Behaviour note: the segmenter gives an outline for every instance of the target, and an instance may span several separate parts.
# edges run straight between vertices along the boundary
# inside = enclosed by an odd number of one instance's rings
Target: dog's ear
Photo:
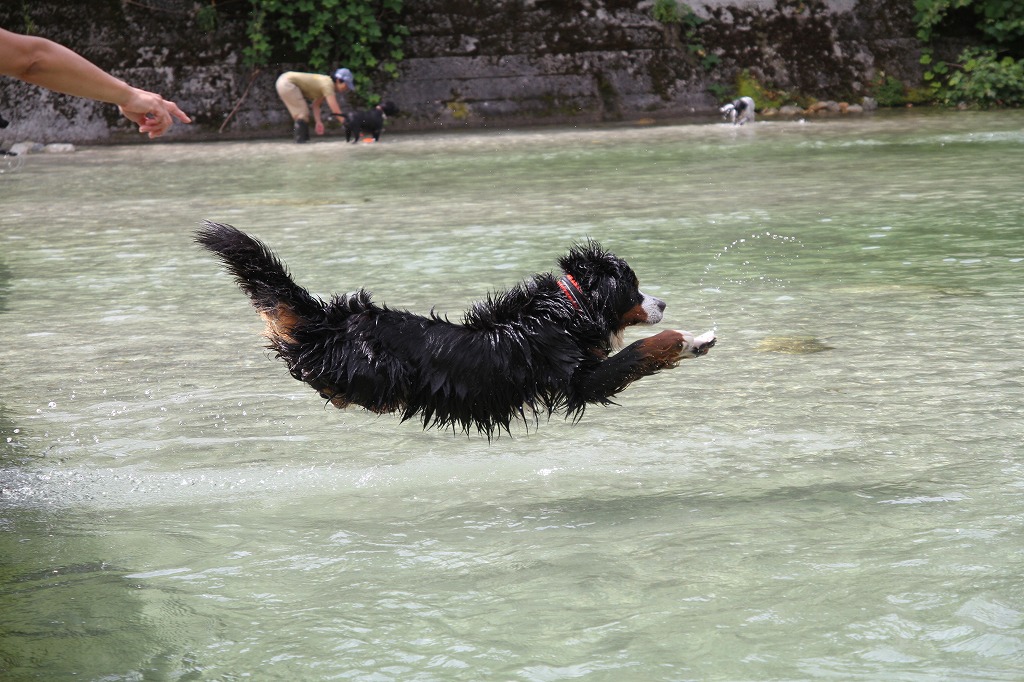
[[[589,240],[584,243],[574,245],[566,256],[559,259],[559,265],[562,271],[572,275],[577,279],[584,290],[594,291],[607,279],[620,279],[628,275],[631,280],[636,278],[623,261],[604,249],[599,243],[593,240]]]

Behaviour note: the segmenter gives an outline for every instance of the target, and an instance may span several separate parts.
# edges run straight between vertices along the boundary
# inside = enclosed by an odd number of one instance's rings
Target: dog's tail
[[[267,324],[266,334],[274,346],[280,349],[282,343],[295,343],[294,330],[302,324],[324,319],[324,303],[294,282],[280,259],[262,242],[229,225],[205,221],[195,235],[196,242],[217,255]]]

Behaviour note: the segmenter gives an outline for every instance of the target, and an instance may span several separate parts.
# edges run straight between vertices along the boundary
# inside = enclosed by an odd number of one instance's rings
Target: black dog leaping
[[[399,112],[397,105],[390,101],[385,101],[366,111],[349,111],[342,115],[342,123],[345,130],[346,142],[359,143],[361,133],[369,133],[373,138],[375,142],[379,141],[383,130],[385,118],[397,116]]]
[[[662,319],[665,303],[640,291],[634,270],[594,242],[575,246],[559,262],[562,275],[540,274],[472,306],[460,325],[434,315],[427,317],[374,304],[365,289],[322,301],[294,282],[282,262],[263,243],[229,225],[204,222],[195,240],[218,256],[265,321],[269,348],[285,361],[293,377],[310,385],[337,408],[359,405],[375,413],[398,413],[403,421],[418,417],[424,426],[469,431],[474,428],[488,437],[510,428],[511,422],[561,410],[578,421],[588,404],[604,404],[637,379],[676,365],[680,360],[705,354],[717,341],[711,332],[696,338],[687,332],[667,330],[633,343],[614,354],[626,326],[657,323]]]

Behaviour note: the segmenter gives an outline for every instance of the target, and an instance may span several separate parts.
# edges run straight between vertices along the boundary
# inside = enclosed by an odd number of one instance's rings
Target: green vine
[[[22,32],[28,35],[36,35],[38,28],[31,16],[29,9],[29,3],[23,0],[21,10],[22,8],[22,15],[23,27]],[[11,27],[5,27],[9,29]]]
[[[195,10],[195,17],[197,28],[204,33],[211,33],[216,30],[218,22],[218,16],[215,1],[211,1],[210,4],[198,5]]]
[[[699,59],[701,66],[705,69],[710,69],[716,66],[721,61],[718,56],[708,52],[705,46],[700,39],[699,30],[705,20],[700,17],[689,5],[680,5],[678,0],[655,0],[651,10],[653,19],[667,27],[672,26],[678,26],[683,40],[689,53]]]
[[[371,105],[380,99],[374,92],[375,85],[398,77],[398,64],[404,57],[402,46],[409,30],[399,23],[403,0],[249,0],[251,7],[247,31],[250,44],[243,49],[243,62],[255,68],[282,62],[304,63],[312,71],[328,73],[341,66],[349,68],[355,76],[357,91]]]
[[[679,24],[682,20],[682,12],[679,7],[677,0],[655,0],[652,9],[652,15],[655,20],[664,24]]]

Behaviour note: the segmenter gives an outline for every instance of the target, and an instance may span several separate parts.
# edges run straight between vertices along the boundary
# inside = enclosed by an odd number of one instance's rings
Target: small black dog
[[[383,129],[384,121],[387,117],[399,115],[399,109],[392,101],[385,101],[370,110],[364,111],[354,111],[343,114],[343,125],[345,129],[346,142],[358,143],[362,132],[372,134],[374,141],[379,141]]]
[[[293,282],[282,262],[261,242],[231,226],[206,221],[196,235],[197,242],[217,255],[264,319],[270,348],[287,363],[293,377],[312,386],[321,396],[340,409],[355,403],[375,413],[399,413],[403,421],[419,416],[425,428],[476,429],[490,439],[496,431],[509,431],[511,421],[563,409],[577,421],[589,403],[605,404],[635,380],[676,365],[680,360],[705,354],[717,341],[711,332],[696,338],[686,332],[668,330],[635,342],[613,355],[627,326],[660,322],[665,303],[640,291],[635,274],[628,265],[593,242],[573,247],[559,262],[563,275],[539,274],[472,307],[459,325],[433,314],[429,318],[376,305],[367,291],[334,296],[326,303]]]

